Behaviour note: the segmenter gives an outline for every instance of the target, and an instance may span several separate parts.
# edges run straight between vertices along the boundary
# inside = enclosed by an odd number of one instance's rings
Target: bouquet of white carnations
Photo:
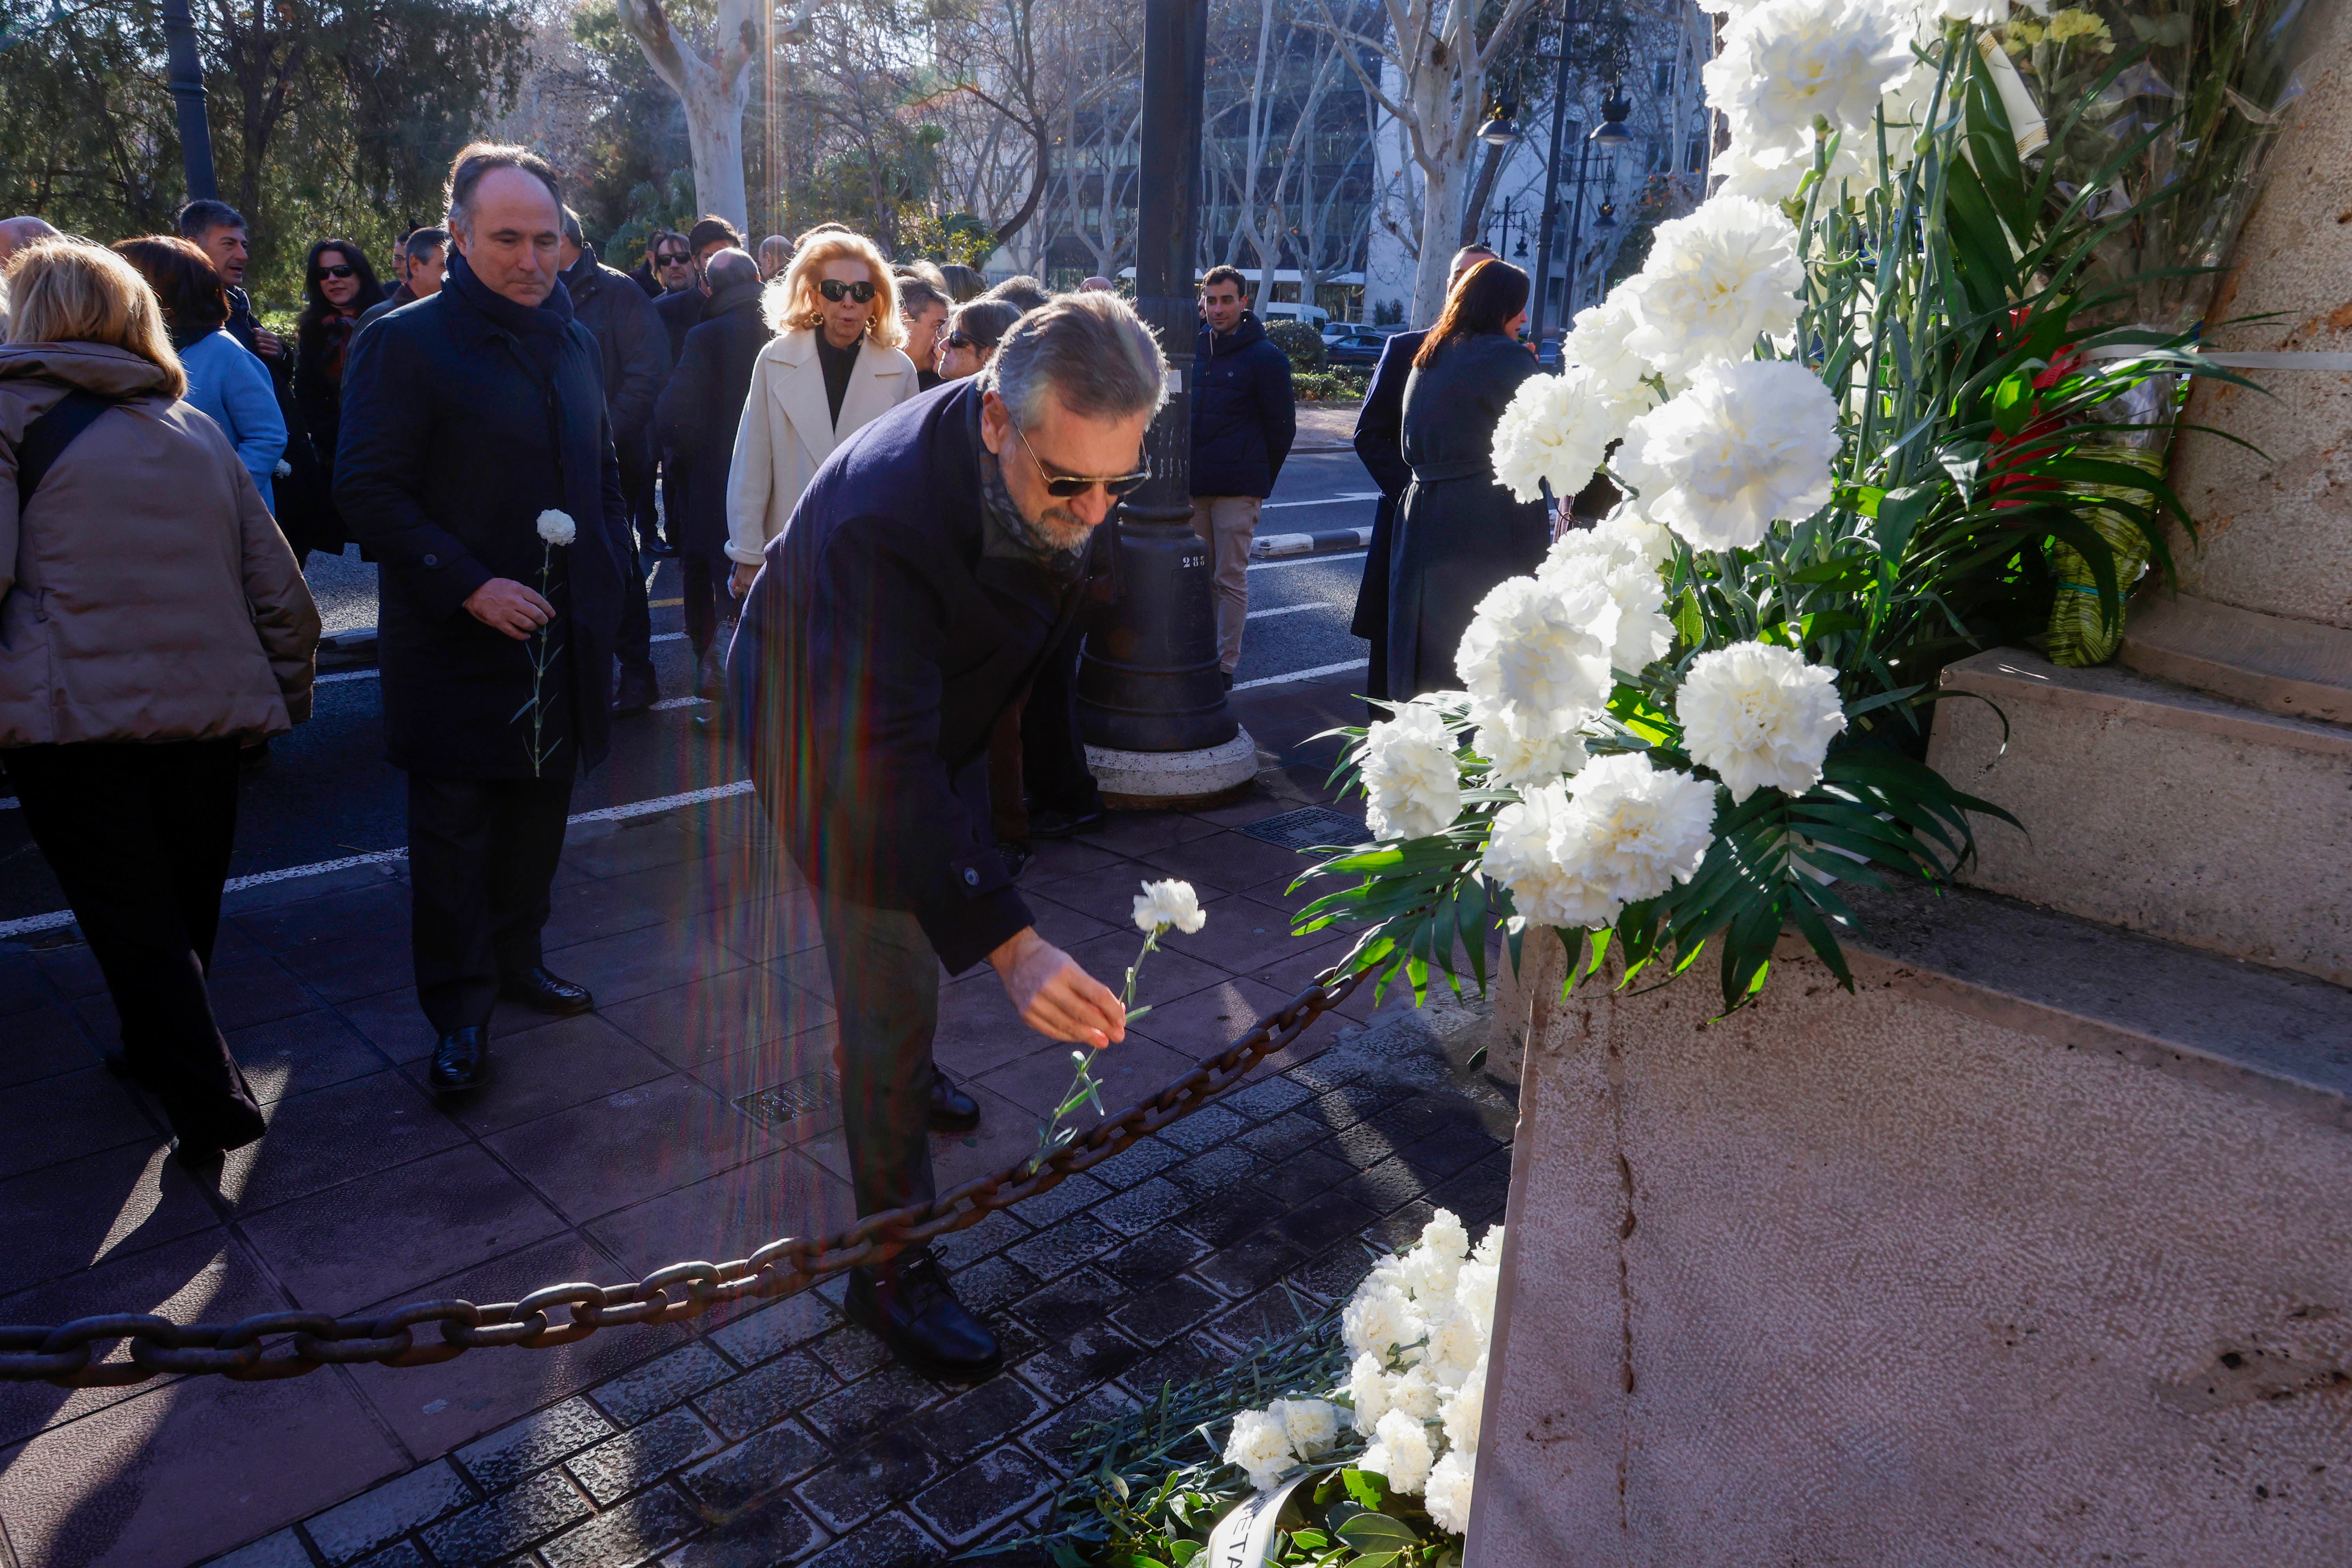
[[[1525,383],[1495,433],[1495,474],[1521,500],[1577,493],[1603,458],[1627,500],[1595,529],[1566,535],[1533,575],[1505,580],[1483,600],[1456,655],[1462,689],[1421,696],[1351,738],[1335,778],[1361,785],[1377,845],[1318,867],[1352,883],[1301,912],[1304,930],[1343,919],[1370,924],[1349,963],[1423,989],[1433,965],[1460,986],[1459,956],[1483,986],[1488,934],[1503,922],[1516,960],[1526,927],[1590,934],[1589,974],[1616,942],[1628,978],[1654,961],[1678,973],[1714,943],[1727,1008],[1758,994],[1782,930],[1792,926],[1850,989],[1839,936],[1855,922],[1836,885],[1898,875],[1942,882],[1974,851],[1969,814],[2007,815],[1956,790],[1921,760],[1937,672],[1950,659],[2048,623],[2062,549],[2084,562],[2103,616],[2120,615],[2119,536],[2164,563],[2164,520],[2187,521],[2163,481],[2112,449],[2099,407],[2159,377],[2207,373],[2179,336],[2093,323],[2130,279],[2084,282],[2131,207],[2094,213],[2103,181],[2064,185],[2019,156],[2005,53],[1979,47],[1979,14],[2007,0],[1951,0],[1941,15],[1904,0],[1742,0],[1704,78],[1732,133],[1722,189],[1691,214],[1659,224],[1643,269],[1575,320],[1558,375]]]

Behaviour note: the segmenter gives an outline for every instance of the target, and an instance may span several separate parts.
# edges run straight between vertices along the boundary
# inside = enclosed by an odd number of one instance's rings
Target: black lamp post
[[[1623,122],[1630,110],[1630,101],[1618,92],[1603,102],[1603,122],[1592,131],[1580,150],[1576,193],[1571,207],[1571,223],[1563,303],[1563,320],[1572,320],[1575,313],[1575,289],[1579,267],[1583,200],[1591,151],[1597,149],[1610,157],[1634,140]],[[1615,227],[1612,204],[1602,203],[1594,226],[1602,228]]]
[[[189,199],[217,199],[217,184],[210,138],[200,56],[188,0],[163,0],[162,13],[167,45],[167,84],[175,102],[177,125],[183,153],[184,181]]]
[[[1139,216],[1136,309],[1160,339],[1169,364],[1169,397],[1146,437],[1150,479],[1123,503],[1118,516],[1118,603],[1087,634],[1076,682],[1082,733],[1088,746],[1127,752],[1179,753],[1222,748],[1235,741],[1240,728],[1226,706],[1217,647],[1210,549],[1191,529],[1190,457],[1193,348],[1199,325],[1194,287],[1207,14],[1206,0],[1146,0],[1140,163],[1155,175],[1144,187]],[[1190,786],[1149,791],[1097,756],[1095,768],[1112,799],[1148,793],[1174,796],[1204,793]],[[1198,777],[1171,765],[1171,781]],[[1244,782],[1255,773],[1254,758],[1240,772]]]
[[[1552,238],[1557,224],[1561,155],[1570,61],[1570,39],[1579,17],[1578,0],[1566,0],[1558,53],[1549,149],[1545,166],[1545,195],[1538,241],[1537,272],[1530,324],[1530,339],[1540,345],[1544,336],[1552,254]],[[1573,318],[1572,295],[1563,292],[1562,322]]]

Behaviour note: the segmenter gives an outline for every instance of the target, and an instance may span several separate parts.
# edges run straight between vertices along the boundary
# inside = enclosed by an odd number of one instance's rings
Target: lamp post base
[[[1239,795],[1255,779],[1259,766],[1256,745],[1244,728],[1231,740],[1214,747],[1180,752],[1137,752],[1087,745],[1086,751],[1088,766],[1108,805],[1121,810],[1183,809],[1220,804]]]

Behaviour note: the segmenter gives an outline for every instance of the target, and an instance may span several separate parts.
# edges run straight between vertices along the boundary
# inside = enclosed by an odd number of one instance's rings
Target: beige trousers
[[[1246,496],[1193,496],[1192,523],[1197,536],[1211,544],[1221,667],[1228,676],[1235,669],[1241,655],[1249,596],[1246,573],[1250,551],[1262,504],[1261,498]]]

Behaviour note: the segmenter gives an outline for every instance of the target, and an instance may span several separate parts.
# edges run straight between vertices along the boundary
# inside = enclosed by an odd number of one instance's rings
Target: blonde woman
[[[778,334],[758,355],[737,436],[728,482],[729,556],[735,564],[733,589],[739,597],[750,589],[767,542],[781,532],[814,474],[843,439],[918,391],[917,367],[900,349],[904,334],[892,271],[872,241],[858,234],[827,230],[806,237],[782,279],[769,284],[762,303],[764,317]]]
[[[157,1096],[171,1120],[182,1161],[201,1166],[262,1135],[266,1123],[215,1018],[205,984],[236,827],[239,740],[282,732],[308,716],[319,619],[293,554],[227,436],[184,397],[189,384],[152,289],[123,258],[83,242],[52,238],[16,252],[5,277],[15,307],[10,340],[0,351],[0,483],[12,523],[0,561],[0,748],[29,834],[55,872],[115,1003],[123,1050],[109,1063]]]

